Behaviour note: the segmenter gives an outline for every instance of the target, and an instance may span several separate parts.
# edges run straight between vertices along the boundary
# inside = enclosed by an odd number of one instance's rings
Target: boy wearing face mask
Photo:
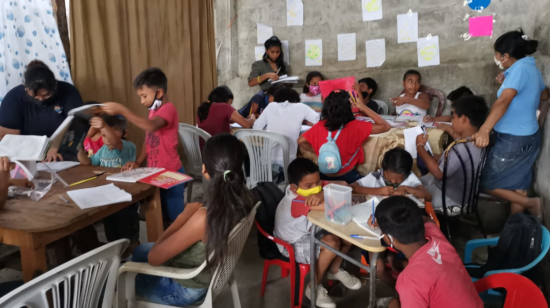
[[[375,80],[369,77],[361,79],[354,87],[355,92],[356,90],[358,100],[362,100],[366,106],[375,112],[379,114],[384,110],[371,98],[375,96],[378,86]],[[356,116],[368,116],[360,112],[358,108],[354,108],[353,111]]]
[[[123,167],[123,171],[138,168],[147,158],[147,167],[156,167],[178,172],[185,173],[177,151],[178,139],[178,113],[173,104],[169,102],[166,94],[167,90],[167,79],[164,73],[158,68],[149,68],[138,75],[134,81],[133,85],[141,99],[141,104],[149,110],[149,117],[145,119],[140,117],[121,104],[115,103],[105,103],[101,110],[110,115],[121,115],[138,127],[146,131],[146,136],[141,153],[135,161],[126,163]],[[184,183],[168,189],[161,189],[160,194],[164,220],[174,221],[183,210],[184,204],[183,194],[184,190]]]
[[[324,203],[323,186],[327,183],[321,181],[318,166],[310,160],[303,158],[299,158],[290,163],[288,168],[289,184],[285,196],[279,204],[276,211],[274,235],[292,245],[295,253],[296,262],[303,264],[310,264],[310,232],[312,224],[307,219],[308,211],[324,211]],[[320,284],[327,270],[327,278],[341,281],[343,285],[355,291],[361,287],[361,281],[340,268],[343,260],[324,247],[320,247],[317,252],[316,273],[317,292],[316,307],[335,308],[336,304],[328,295],[326,289]],[[324,231],[322,231],[321,241],[343,253],[347,253],[352,245],[335,236]],[[278,245],[280,252],[288,258],[289,254],[283,246]],[[310,284],[305,291],[306,296],[310,298]]]

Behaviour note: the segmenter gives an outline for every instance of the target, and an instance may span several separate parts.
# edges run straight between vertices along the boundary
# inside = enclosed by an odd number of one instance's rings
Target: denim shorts
[[[541,135],[539,130],[535,134],[526,136],[517,136],[495,132],[495,142],[488,155],[483,174],[481,184],[483,190],[505,189],[508,190],[525,190],[529,189],[532,181],[533,167],[541,147]]]

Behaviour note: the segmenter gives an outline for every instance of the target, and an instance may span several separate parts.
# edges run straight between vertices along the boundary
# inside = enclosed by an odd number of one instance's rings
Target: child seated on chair
[[[315,163],[305,158],[298,158],[288,165],[289,186],[286,191],[286,195],[276,209],[274,235],[287,242],[293,246],[296,262],[304,264],[310,264],[310,232],[312,225],[307,218],[309,211],[324,211],[324,201],[323,188],[324,184],[321,180],[319,169]],[[348,289],[358,290],[361,286],[360,280],[340,268],[343,259],[322,246],[316,253],[318,260],[316,264],[316,279],[314,283],[318,284],[317,290],[316,307],[337,307],[321,284],[324,274],[328,271],[327,278],[341,281]],[[346,255],[352,245],[336,236],[320,230],[317,235],[323,242]],[[289,252],[282,246],[278,245],[279,249],[284,256],[289,256]],[[311,297],[310,284],[305,290],[307,298]]]
[[[223,133],[212,137],[206,142],[203,152],[203,176],[209,183],[210,190],[205,195],[204,203],[188,203],[184,210],[155,243],[142,244],[133,252],[132,261],[146,263],[155,266],[165,266],[177,268],[195,268],[200,266],[209,258],[207,268],[191,279],[182,280],[142,274],[137,275],[135,281],[136,295],[158,304],[173,306],[186,306],[194,304],[204,299],[210,285],[211,277],[218,265],[223,265],[228,255],[227,244],[231,230],[244,218],[248,216],[255,202],[254,197],[246,185],[246,179],[242,168],[246,151],[237,138],[229,134]]]
[[[404,75],[402,84],[406,93],[399,95],[401,96],[390,99],[395,107],[395,111],[398,116],[404,115],[413,116],[425,116],[431,104],[429,97],[427,94],[419,92],[421,84],[421,76],[419,72],[415,70],[408,70]]]
[[[476,147],[473,142],[467,142],[456,144],[448,154],[445,198],[446,204],[450,209],[452,215],[460,212],[460,208],[454,206],[463,204],[463,193],[466,189],[466,199],[469,197],[469,192],[472,182],[470,156],[471,154],[475,173],[480,161],[481,149]],[[451,123],[458,139],[467,139],[479,130],[488,115],[488,107],[484,99],[479,96],[466,96],[452,103],[452,116]],[[442,209],[442,186],[444,166],[444,159],[446,152],[442,155],[433,157],[426,151],[424,146],[428,140],[428,135],[421,134],[417,136],[416,143],[419,158],[423,160],[430,173],[420,178],[421,181],[432,196],[432,203],[435,209]],[[467,183],[466,187],[464,187],[464,173],[462,168],[461,159],[466,170]],[[458,151],[458,157],[454,150]],[[465,205],[468,200],[464,200]]]
[[[439,116],[433,117],[426,115],[423,120],[426,122],[436,122],[436,124],[437,128],[441,129],[445,131],[454,139],[459,137],[452,127],[445,123],[437,123],[438,122],[451,122],[452,119],[452,115],[444,116]],[[447,98],[450,102],[451,106],[454,101],[456,101],[463,97],[475,95],[470,89],[465,86],[462,86],[450,92]]]
[[[365,105],[372,110],[378,114],[381,114],[382,110],[379,106],[377,102],[372,99],[375,95],[377,91],[378,86],[375,80],[369,77],[359,80],[354,86],[354,90],[357,95],[357,99],[362,99]],[[354,107],[352,111],[353,111],[355,116],[367,116],[366,114],[362,113],[359,109]]]
[[[378,300],[377,307],[388,307],[392,308],[407,307],[434,307],[457,308],[461,307],[482,308],[483,304],[457,252],[434,223],[426,217],[423,217],[415,202],[406,197],[394,196],[381,201],[376,208],[374,227],[379,227],[383,235],[383,242],[398,251],[402,252],[409,261],[407,265],[397,279],[396,288],[399,298],[383,298]]]

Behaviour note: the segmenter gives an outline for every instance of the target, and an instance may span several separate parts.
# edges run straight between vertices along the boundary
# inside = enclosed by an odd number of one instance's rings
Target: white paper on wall
[[[419,67],[431,66],[435,66],[440,65],[439,43],[438,36],[431,36],[433,37],[420,38],[417,43],[418,63]]]
[[[338,37],[338,61],[351,61],[356,60],[356,33],[349,33],[347,34],[338,34],[337,39]]]
[[[289,59],[289,42],[288,40],[285,40],[281,41],[282,45],[282,50],[284,54],[284,58],[283,60],[287,66],[290,62]]]
[[[322,39],[317,39],[315,40],[306,40],[305,43],[305,65],[308,66],[321,66],[322,64],[322,58],[323,54],[322,45]]]
[[[263,45],[269,38],[273,36],[273,28],[264,24],[260,23],[257,23],[257,43]]]
[[[398,39],[398,43],[403,43],[414,42],[418,41],[418,13],[409,13],[405,14],[397,15],[397,25]]]
[[[362,0],[362,5],[363,21],[367,21],[378,20],[382,19],[383,15],[382,6],[382,0]]]
[[[374,40],[370,40],[366,41],[366,49],[367,67],[380,67],[386,61],[385,39],[376,39]]]
[[[287,26],[302,26],[303,24],[303,2],[300,0],[287,0]]]

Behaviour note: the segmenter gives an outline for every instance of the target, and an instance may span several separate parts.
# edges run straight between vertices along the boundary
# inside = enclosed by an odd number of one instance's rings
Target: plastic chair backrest
[[[374,101],[378,104],[380,110],[381,108],[382,110],[381,116],[382,115],[388,115],[389,113],[389,108],[388,104],[383,101],[379,100],[375,100],[373,98],[373,102]]]
[[[123,239],[105,245],[89,252],[75,259],[61,265],[30,281],[1,298],[0,299],[0,308],[18,308],[22,307],[43,308],[57,308],[68,307],[77,308],[98,307],[98,303],[102,300],[101,307],[106,308],[112,307],[117,278],[117,274],[120,263],[120,256],[129,244],[129,240]],[[49,296],[53,305],[49,305]]]
[[[491,289],[500,288],[506,289],[506,296],[504,306],[504,308],[524,308],[528,307],[537,308],[547,308],[548,306],[544,296],[540,289],[530,280],[523,276],[511,273],[501,273],[499,274],[491,275],[475,282],[474,284],[478,293],[484,292]]]
[[[250,160],[250,189],[256,186],[258,182],[273,182],[272,167],[272,148],[276,145],[280,145],[282,149],[283,153],[284,166],[283,167],[285,179],[285,186],[288,182],[288,178],[287,171],[289,163],[289,143],[286,137],[275,133],[258,130],[252,130],[248,129],[244,130],[240,130],[235,133],[235,136],[245,144]]]
[[[200,145],[200,137],[206,142],[212,136],[204,130],[188,124],[183,123],[179,123],[178,132],[181,140],[183,144],[184,151],[187,158],[189,164],[188,169],[186,173],[195,177],[202,177],[202,155]]]
[[[435,89],[425,85],[421,85],[419,89],[419,92],[427,94],[429,97],[431,103],[435,97],[436,101],[437,99],[437,108],[434,108],[433,104],[428,111],[431,111],[435,109],[435,113],[434,114],[435,116],[439,116],[442,114],[444,107],[446,104],[446,96],[441,90]],[[401,93],[402,94],[406,91],[402,90]]]
[[[227,244],[227,255],[224,263],[218,266],[212,277],[212,280],[208,292],[211,292],[213,302],[227,284],[233,273],[248,237],[255,218],[257,209],[259,205],[259,201],[253,208],[247,217],[243,218],[233,229],[230,234]]]

